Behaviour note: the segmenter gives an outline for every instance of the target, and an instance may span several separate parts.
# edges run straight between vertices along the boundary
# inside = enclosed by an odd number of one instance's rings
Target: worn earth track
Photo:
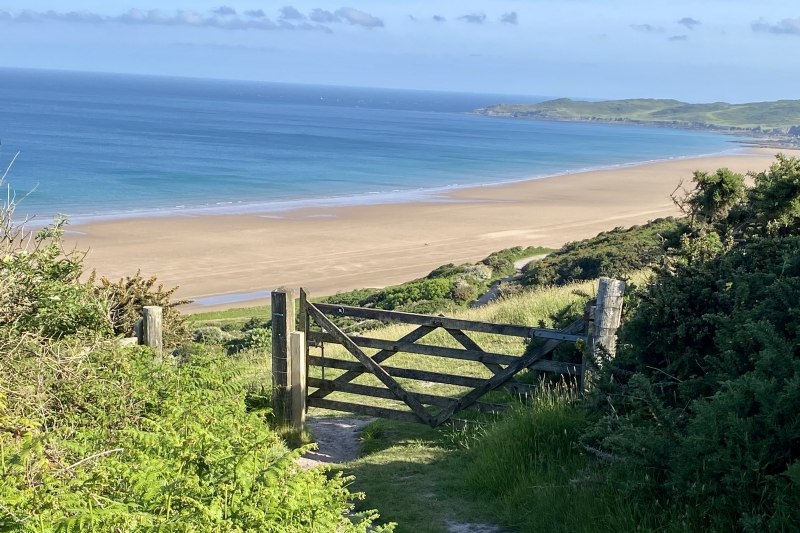
[[[359,438],[361,431],[376,419],[369,419],[345,417],[307,419],[307,426],[314,436],[319,449],[305,453],[297,463],[303,468],[307,469],[327,465],[334,465],[353,461],[359,457],[361,449]],[[483,523],[462,522],[453,520],[446,520],[447,533],[506,533],[497,526]]]

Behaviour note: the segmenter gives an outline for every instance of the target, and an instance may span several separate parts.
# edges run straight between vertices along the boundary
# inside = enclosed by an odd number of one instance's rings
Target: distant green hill
[[[595,102],[577,101],[566,98],[553,100],[529,105],[500,104],[477,110],[476,114],[548,120],[579,121],[624,122],[662,126],[735,131],[740,130],[800,135],[800,100],[792,100],[739,104],[718,103],[704,104],[690,104],[674,100],[652,99],[632,99]]]

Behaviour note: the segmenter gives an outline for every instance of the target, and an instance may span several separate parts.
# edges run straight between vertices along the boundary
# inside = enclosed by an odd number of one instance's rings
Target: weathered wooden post
[[[308,333],[310,329],[310,319],[307,308],[310,298],[310,294],[306,289],[300,288],[298,318],[298,325],[297,330],[303,332],[307,340],[308,336]],[[305,368],[306,376],[308,375],[308,354],[309,356],[308,341],[304,345],[304,360],[306,364]]]
[[[588,373],[592,365],[593,336],[594,326],[595,300],[591,300],[585,304],[583,320],[585,321],[584,334],[587,339],[587,343],[583,350],[581,372],[579,378],[578,389],[582,392],[586,390],[588,377]]]
[[[285,422],[290,421],[291,400],[289,390],[289,379],[291,372],[290,343],[290,334],[295,328],[295,316],[294,293],[293,289],[279,289],[271,293],[272,323],[272,375],[273,397],[273,410],[280,421]]]
[[[291,388],[291,421],[293,428],[301,432],[304,430],[306,414],[306,373],[307,369],[305,333],[301,331],[294,331],[290,333],[291,371],[290,390]]]
[[[142,343],[150,348],[160,357],[163,351],[163,312],[161,306],[144,306],[142,312],[143,317],[141,329],[142,333]]]
[[[584,391],[587,384],[587,372],[591,372],[594,362],[600,362],[603,357],[613,358],[616,352],[616,332],[620,325],[623,303],[623,299],[626,285],[624,281],[601,276],[599,280],[597,297],[594,312],[589,314],[588,343],[588,356],[591,360],[587,361],[585,355],[584,359],[581,386]]]

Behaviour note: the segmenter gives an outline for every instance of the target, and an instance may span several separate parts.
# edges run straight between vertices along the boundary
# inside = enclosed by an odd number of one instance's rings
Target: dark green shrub
[[[457,266],[452,263],[448,263],[450,264],[443,265],[435,269],[429,273],[427,277],[428,279],[445,278],[449,278],[463,272],[465,267],[463,266]]]
[[[249,331],[248,331],[244,339],[244,348],[257,349],[267,351],[271,349],[272,343],[272,330],[267,328],[255,328]]]
[[[444,299],[426,300],[409,303],[399,307],[396,310],[404,312],[432,315],[441,313],[453,308],[454,304],[452,299]]]
[[[719,531],[789,531],[800,522],[800,486],[797,475],[800,456],[800,310],[796,302],[800,289],[800,237],[793,221],[792,206],[800,205],[800,188],[793,188],[798,178],[798,165],[795,159],[779,158],[778,163],[755,180],[755,188],[739,195],[732,186],[724,195],[713,196],[720,180],[708,180],[708,175],[696,175],[697,187],[687,202],[692,222],[680,245],[646,290],[632,317],[620,329],[617,357],[606,362],[594,396],[597,410],[605,416],[586,433],[583,441],[623,457],[647,471],[631,495],[695,508],[697,525]],[[738,185],[738,178],[720,170],[715,176]]]
[[[456,283],[452,290],[452,298],[456,303],[461,304],[473,301],[477,296],[477,291],[474,286],[464,281]]]
[[[424,279],[398,286],[385,289],[376,294],[374,298],[374,303],[376,307],[383,309],[392,310],[404,305],[425,300],[434,300],[446,298],[451,293],[452,287],[452,282],[446,278],[439,278],[437,279]]]
[[[609,232],[604,232],[591,239],[569,243],[541,260],[525,265],[522,283],[529,286],[562,285],[575,281],[596,279],[601,276],[621,278],[632,272],[652,266],[659,261],[668,246],[678,246],[680,234],[684,231],[678,221],[672,218],[654,220],[643,226],[634,226],[628,229],[618,228]]]

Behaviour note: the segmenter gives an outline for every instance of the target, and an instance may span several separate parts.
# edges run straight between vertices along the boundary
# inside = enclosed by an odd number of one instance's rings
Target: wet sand
[[[87,265],[105,277],[118,278],[141,270],[144,275],[156,274],[166,286],[179,285],[178,298],[217,298],[214,305],[189,305],[187,312],[264,304],[269,290],[283,286],[296,288],[303,286],[318,296],[365,287],[383,287],[423,276],[441,264],[478,261],[493,251],[514,246],[536,245],[556,248],[569,241],[595,236],[598,232],[678,214],[669,196],[682,180],[688,186],[694,170],[712,171],[725,166],[737,172],[766,170],[773,160],[775,150],[755,149],[739,154],[677,160],[571,174],[501,185],[458,189],[423,202],[399,204],[297,209],[292,211],[221,215],[181,216],[108,220],[72,226],[69,237],[80,249],[89,249]]]

